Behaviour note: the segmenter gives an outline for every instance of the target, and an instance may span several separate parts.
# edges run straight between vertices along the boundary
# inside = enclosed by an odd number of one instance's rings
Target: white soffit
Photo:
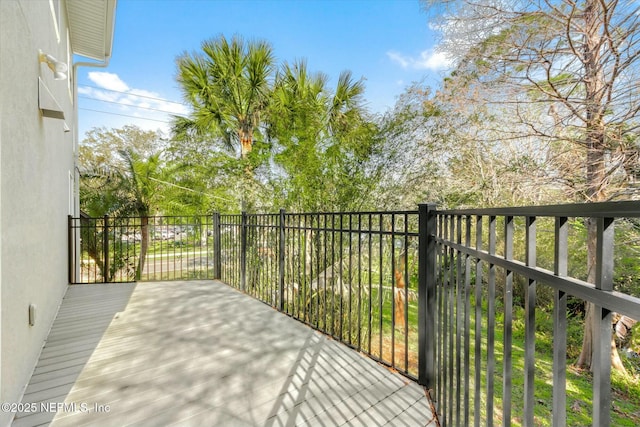
[[[66,0],[66,4],[71,42],[71,47],[74,54],[83,56],[100,61],[104,61],[111,56],[113,40],[115,18],[116,0]]]

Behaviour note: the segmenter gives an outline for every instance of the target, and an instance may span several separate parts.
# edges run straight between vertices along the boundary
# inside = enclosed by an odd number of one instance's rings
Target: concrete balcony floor
[[[429,403],[422,387],[366,357],[258,301],[219,282],[203,280],[125,284],[76,285],[69,288],[24,396],[23,403],[33,403],[34,412],[17,413],[13,427],[44,425],[61,426],[254,426],[435,426]]]

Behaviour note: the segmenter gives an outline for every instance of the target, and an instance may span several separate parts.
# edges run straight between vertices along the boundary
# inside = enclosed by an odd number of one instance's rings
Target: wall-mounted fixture
[[[43,117],[46,117],[65,120],[65,115],[63,110],[57,102],[55,98],[52,93],[51,93],[42,79],[43,78],[38,77],[38,85],[39,89],[38,94],[38,104],[41,111]]]
[[[55,80],[62,80],[67,78],[67,74],[68,68],[67,64],[59,61],[51,55],[43,53],[40,49],[39,52],[39,61],[46,64],[52,70],[53,74]]]
[[[36,321],[36,305],[32,304],[30,304],[28,308],[29,324],[30,326],[34,326]]]

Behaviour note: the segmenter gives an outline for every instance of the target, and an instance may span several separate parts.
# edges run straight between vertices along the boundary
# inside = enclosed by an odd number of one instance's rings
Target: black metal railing
[[[214,225],[212,216],[170,216],[111,218],[107,216],[100,218],[83,217],[77,218],[69,217],[69,283],[124,282],[139,280],[172,280],[214,277]]]
[[[611,388],[612,314],[616,312],[640,320],[640,299],[614,290],[614,225],[626,219],[640,217],[640,202],[608,203],[518,208],[438,211],[432,206],[420,206],[421,221],[430,222],[420,242],[425,262],[421,269],[421,286],[426,288],[426,311],[428,318],[419,326],[427,331],[422,345],[427,345],[424,375],[419,378],[432,389],[441,425],[541,425],[565,426],[567,422],[567,408],[579,400],[580,390],[567,390],[567,368],[574,360],[567,360],[568,300],[574,306],[589,302],[594,304],[593,343],[593,399],[589,416],[594,426],[610,426],[612,397]],[[595,257],[594,285],[587,282],[587,244],[593,244]],[[520,348],[514,345],[515,323],[524,324],[524,347]],[[535,342],[545,334],[552,337],[552,348],[537,350]],[[552,312],[542,311],[536,301],[543,297],[551,301]],[[540,364],[551,365],[552,376],[540,377]],[[588,222],[593,222],[597,236],[589,243]],[[550,403],[541,398],[547,391],[553,396]],[[544,322],[546,316],[552,316],[552,322]]]
[[[282,211],[278,214],[236,215],[220,215],[222,271],[220,276],[223,281],[249,294],[387,365],[392,366],[410,377],[417,379],[418,371],[418,281],[418,212],[303,213],[297,214]]]
[[[635,218],[640,217],[640,201],[592,204],[472,210],[437,210],[435,205],[419,205],[418,211],[246,214],[171,219],[149,219],[149,230],[189,230],[186,244],[160,238],[146,256],[157,259],[136,274],[141,244],[135,241],[135,230],[143,228],[141,220],[70,219],[70,277],[73,282],[131,280],[137,275],[152,280],[195,277],[218,279],[319,330],[418,381],[429,389],[442,426],[497,425],[538,425],[541,417],[549,418],[551,426],[566,426],[567,412],[576,391],[567,388],[567,366],[572,363],[567,352],[568,320],[577,315],[573,307],[594,303],[593,400],[588,413],[594,427],[611,425],[611,367],[612,317],[614,312],[640,320],[640,299],[614,289],[616,232],[636,227]],[[175,253],[194,267],[184,275],[178,271]],[[546,378],[539,373],[541,365],[551,366],[552,375]],[[543,391],[554,396],[548,403],[538,396]],[[535,347],[549,336],[550,348]],[[590,276],[587,267],[596,266]],[[596,258],[587,261],[590,251]]]

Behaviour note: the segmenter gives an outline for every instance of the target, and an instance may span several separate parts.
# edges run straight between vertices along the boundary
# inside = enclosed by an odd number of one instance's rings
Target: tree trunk
[[[242,187],[241,204],[241,211],[246,212],[250,211],[250,203],[247,196],[249,185],[253,176],[253,172],[250,165],[247,160],[249,154],[252,150],[253,137],[253,133],[251,128],[242,127],[242,128],[238,130],[238,134],[241,146],[241,160],[245,163],[244,170],[244,176],[241,183]]]
[[[149,240],[149,233],[148,226],[149,216],[141,216],[141,247],[137,270],[135,276],[135,280],[140,280],[145,265],[146,255],[148,250]]]
[[[247,158],[248,155],[252,150],[253,137],[251,129],[241,128],[238,132],[238,134],[241,146],[241,157],[243,160]]]
[[[405,278],[404,280],[405,272],[405,254],[402,254],[396,262],[394,269],[395,286],[394,293],[395,319],[395,326],[403,330],[405,326]]]
[[[591,368],[593,348],[593,324],[594,318],[593,313],[595,304],[586,302],[585,307],[584,332],[581,352],[576,363],[577,366],[589,369]]]
[[[601,59],[600,46],[600,35],[602,20],[600,8],[596,0],[587,0],[584,12],[585,25],[583,62],[585,71],[584,83],[585,91],[586,120],[585,127],[587,153],[586,176],[586,192],[585,196],[587,202],[601,202],[606,200],[606,135],[604,122],[603,99],[605,78],[600,63]],[[585,318],[583,342],[580,355],[576,363],[581,367],[592,369],[593,353],[595,313],[594,303],[586,303]],[[595,218],[588,218],[587,223],[587,282],[596,284],[597,223]],[[612,337],[611,354],[613,368],[626,373],[616,348],[615,343]]]

